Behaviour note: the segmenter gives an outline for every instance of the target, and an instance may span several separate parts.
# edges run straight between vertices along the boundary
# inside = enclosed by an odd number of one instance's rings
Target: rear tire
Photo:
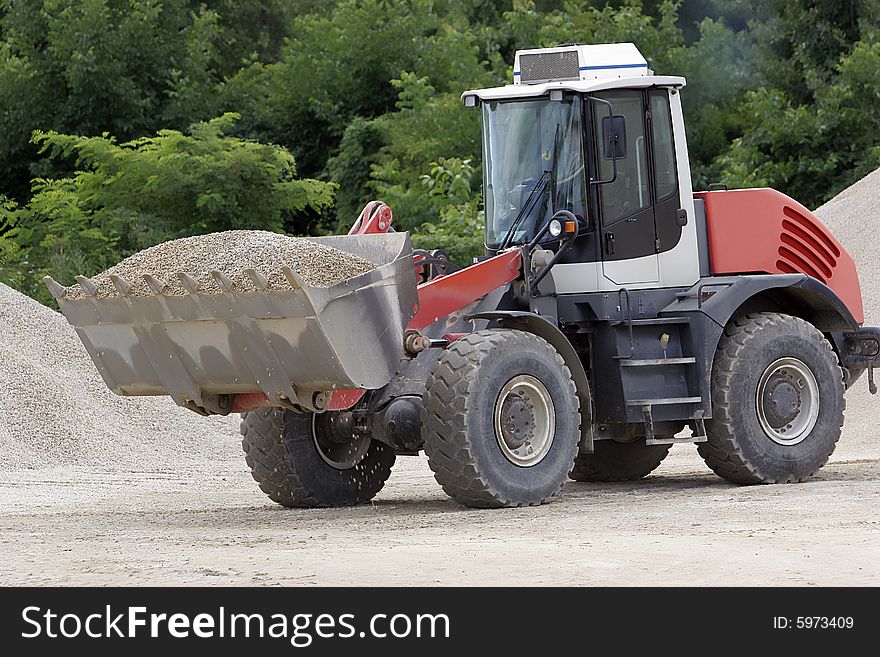
[[[430,467],[446,493],[463,505],[474,507],[507,507],[542,504],[558,492],[572,467],[580,436],[579,402],[571,375],[562,358],[551,345],[537,336],[521,330],[480,330],[457,340],[442,354],[427,387],[422,418],[424,444]]]
[[[671,445],[647,445],[641,440],[623,443],[612,440],[594,441],[594,452],[590,454],[579,454],[575,460],[574,467],[568,476],[573,480],[583,482],[621,482],[641,479],[657,468],[668,453]]]
[[[822,333],[809,323],[796,317],[775,313],[757,313],[738,318],[728,324],[720,342],[713,367],[712,380],[713,419],[706,421],[708,440],[698,445],[698,452],[715,473],[733,483],[745,484],[801,482],[812,476],[826,463],[840,436],[845,407],[843,373],[833,349]]]
[[[273,408],[259,410],[243,414],[241,428],[243,449],[253,477],[269,498],[282,506],[307,508],[348,506],[369,501],[379,492],[390,474],[395,458],[395,452],[386,445],[373,440],[352,451],[351,458],[336,456],[339,461],[333,461],[333,454],[329,449],[325,455],[319,449],[314,430],[316,415],[311,413],[297,413]]]

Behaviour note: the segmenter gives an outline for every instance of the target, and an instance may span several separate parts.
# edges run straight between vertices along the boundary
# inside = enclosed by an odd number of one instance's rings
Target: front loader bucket
[[[69,295],[65,288],[48,277],[45,281],[69,323],[73,326],[109,388],[119,395],[169,395],[180,405],[218,412],[218,398],[241,393],[264,393],[272,403],[312,408],[316,392],[340,389],[378,389],[389,382],[403,355],[403,330],[414,314],[418,300],[408,233],[309,238],[378,264],[377,268],[328,288],[308,287],[290,267],[282,269],[287,285],[267,285],[269,272],[245,271],[253,285],[250,291],[238,291],[221,272],[212,272],[222,292],[202,293],[187,274],[177,274],[188,293],[180,295],[166,294],[162,282],[145,274],[152,296],[130,296],[130,282],[113,278],[119,296],[101,299],[92,280],[76,277],[85,295]]]

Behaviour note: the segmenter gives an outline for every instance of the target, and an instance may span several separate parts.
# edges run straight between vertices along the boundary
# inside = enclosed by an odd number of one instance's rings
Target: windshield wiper
[[[536,194],[541,191],[546,187],[549,171],[544,171],[539,178],[513,222],[504,237],[498,248],[499,252],[508,246],[516,230],[528,214],[528,211],[533,204],[533,199],[536,199]]]
[[[505,235],[505,236],[498,248],[499,251],[507,247],[512,239],[516,230],[528,215],[528,212],[533,204],[533,200],[543,197],[543,192],[548,188],[548,182],[550,183],[551,193],[550,206],[552,210],[555,206],[555,192],[557,173],[557,155],[559,140],[559,124],[557,123],[554,135],[553,148],[551,158],[551,165],[549,171],[543,171],[531,192]],[[536,198],[536,196],[540,190],[541,196]]]
[[[559,136],[559,125],[557,122],[554,138],[553,149],[551,158],[550,189],[551,193],[549,202],[551,215],[555,214],[556,204],[557,181],[558,175],[557,169]]]

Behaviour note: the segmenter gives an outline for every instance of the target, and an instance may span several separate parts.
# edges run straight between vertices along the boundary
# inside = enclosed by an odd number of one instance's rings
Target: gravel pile
[[[238,416],[205,418],[178,407],[167,397],[118,397],[108,390],[73,330],[61,315],[0,283],[0,458],[0,471],[58,465],[93,465],[145,470],[173,469],[183,462],[204,461],[221,456],[226,459],[237,451]]]
[[[878,258],[878,243],[874,241],[880,224],[880,168],[842,192],[819,208],[815,212],[835,235],[855,260],[859,273],[866,316],[865,321],[874,325],[880,324],[880,258]]]
[[[289,289],[290,285],[280,269],[287,265],[298,274],[307,285],[315,287],[330,287],[376,268],[376,264],[362,258],[310,240],[264,231],[237,230],[184,238],[159,244],[135,254],[92,279],[98,288],[97,296],[103,298],[117,297],[118,292],[109,275],[119,276],[132,285],[129,295],[146,296],[153,294],[142,274],[150,274],[166,286],[165,294],[182,295],[187,291],[175,273],[183,271],[199,283],[199,291],[208,294],[221,293],[221,288],[210,271],[219,270],[231,280],[236,291],[256,290],[256,285],[243,271],[251,267],[267,277],[269,289]],[[86,295],[79,285],[71,285],[66,292],[70,298],[82,298]]]
[[[842,192],[815,211],[855,260],[859,275],[863,300],[865,307],[865,325],[880,325],[880,263],[878,243],[873,240],[880,225],[880,168]],[[847,404],[843,434],[835,454],[836,458],[870,458],[875,453],[878,442],[877,429],[877,419],[880,412],[880,394],[872,396],[867,389],[866,376],[863,375],[846,394]]]

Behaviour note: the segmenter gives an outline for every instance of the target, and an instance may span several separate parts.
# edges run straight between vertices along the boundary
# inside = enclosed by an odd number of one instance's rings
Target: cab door
[[[622,90],[595,94],[598,98],[612,102],[615,121],[611,122],[605,104],[592,103],[595,162],[595,181],[615,179],[611,182],[596,182],[598,204],[603,276],[610,286],[655,285],[659,282],[657,239],[648,151],[646,93],[641,90]],[[625,145],[625,155],[616,158],[616,178],[610,150],[603,139],[611,123],[626,126],[622,133],[618,132],[618,137]]]

